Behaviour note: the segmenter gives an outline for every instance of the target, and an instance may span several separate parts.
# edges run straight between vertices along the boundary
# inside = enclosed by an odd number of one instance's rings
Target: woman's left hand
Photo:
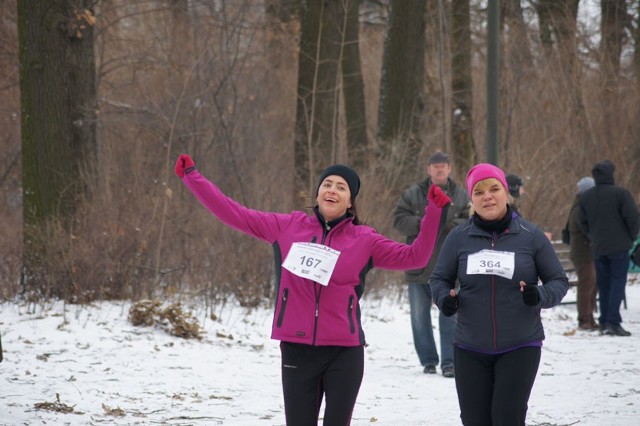
[[[428,202],[434,202],[438,207],[442,208],[446,206],[447,204],[451,203],[451,199],[436,185],[432,185],[429,190],[427,198]]]
[[[528,306],[536,306],[540,299],[540,295],[536,285],[527,285],[524,281],[520,281],[520,291],[521,291],[524,303]]]

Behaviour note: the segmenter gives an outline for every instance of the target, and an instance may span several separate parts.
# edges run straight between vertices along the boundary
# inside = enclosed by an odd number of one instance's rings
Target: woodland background
[[[454,179],[461,183],[470,165],[486,160],[487,1],[463,0],[50,0],[44,1],[0,0],[0,193],[0,298],[36,300],[58,297],[71,302],[158,297],[202,297],[208,305],[235,298],[247,307],[266,302],[274,289],[272,248],[222,226],[188,193],[173,173],[174,159],[182,152],[191,154],[201,172],[239,202],[256,209],[285,212],[310,206],[319,170],[336,161],[356,166],[364,185],[358,199],[359,216],[382,233],[402,241],[391,225],[391,212],[403,188],[425,177],[426,158],[437,149],[447,151],[454,160]],[[616,180],[640,200],[640,31],[639,2],[628,0],[502,0],[500,5],[499,166],[526,179],[522,210],[526,217],[557,236],[563,225],[579,178],[589,174],[593,163],[610,158],[616,165]],[[370,292],[402,290],[403,274],[374,271],[368,277]]]

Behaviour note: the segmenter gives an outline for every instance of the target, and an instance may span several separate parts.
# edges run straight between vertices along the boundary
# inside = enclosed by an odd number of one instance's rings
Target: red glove
[[[432,185],[429,190],[428,194],[427,199],[429,203],[435,203],[436,206],[442,208],[451,203],[451,199],[436,185]]]
[[[178,177],[183,178],[187,174],[192,171],[195,166],[194,162],[189,155],[185,154],[181,154],[178,158],[175,165],[175,173]]]

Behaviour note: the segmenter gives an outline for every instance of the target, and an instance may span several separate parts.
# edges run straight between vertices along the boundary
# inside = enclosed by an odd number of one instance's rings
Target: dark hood
[[[615,168],[614,164],[608,160],[603,161],[595,164],[592,169],[592,175],[596,184],[596,185],[605,184],[614,184],[614,176],[613,176]]]

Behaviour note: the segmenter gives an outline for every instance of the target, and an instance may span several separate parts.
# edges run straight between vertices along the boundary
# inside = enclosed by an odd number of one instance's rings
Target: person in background
[[[316,189],[313,215],[298,211],[287,214],[253,210],[243,206],[222,193],[219,188],[200,174],[190,156],[183,154],[176,160],[175,173],[202,204],[225,225],[272,245],[276,261],[276,299],[271,338],[281,341],[281,368],[286,424],[294,426],[317,426],[321,403],[325,398],[324,425],[349,425],[363,376],[365,337],[361,322],[360,299],[363,295],[366,273],[373,268],[401,270],[425,267],[433,252],[441,216],[445,215],[450,199],[435,185],[430,188],[427,196],[429,200],[418,236],[411,245],[399,243],[379,234],[371,227],[359,224],[355,201],[360,189],[360,180],[353,168],[338,164],[326,168],[320,175]]]
[[[624,298],[629,264],[629,251],[637,237],[640,225],[637,207],[629,191],[614,184],[614,176],[615,166],[611,161],[605,160],[594,165],[591,172],[596,185],[582,194],[579,204],[579,227],[589,238],[594,256],[599,300],[599,320],[601,332],[606,335],[621,336],[628,336],[632,334],[621,326],[620,306]]]
[[[525,194],[524,183],[523,179],[519,176],[514,174],[507,174],[505,177],[506,181],[509,186],[508,189],[510,194],[514,199],[518,199],[521,195]]]
[[[578,223],[579,219],[579,210],[578,208],[581,196],[587,190],[595,186],[594,178],[590,177],[583,177],[577,183],[577,192],[574,198],[570,211],[568,219],[568,228],[570,236],[570,246],[569,257],[575,268],[577,277],[577,295],[578,329],[590,331],[600,329],[594,318],[594,313],[596,306],[597,295],[596,274],[593,255],[591,251],[590,243],[588,238],[581,230]]]
[[[519,176],[514,174],[508,174],[505,176],[508,187],[509,193],[514,200],[510,203],[511,207],[518,212],[519,210],[520,199],[521,195],[525,194],[524,183],[523,179]]]
[[[508,187],[509,193],[511,196],[510,205],[513,210],[517,212],[519,216],[524,217],[521,210],[521,196],[525,194],[526,192],[524,188],[524,180],[520,176],[513,174],[508,174],[505,176]],[[545,236],[551,241],[554,235],[548,231],[544,231]]]
[[[429,158],[427,166],[427,178],[407,189],[400,198],[395,208],[393,220],[394,227],[405,236],[408,244],[412,243],[418,235],[427,202],[427,194],[431,185],[437,185],[451,198],[452,202],[444,219],[439,226],[437,243],[430,261],[425,268],[406,271],[411,324],[415,348],[424,373],[436,374],[436,366],[440,363],[442,374],[446,377],[454,377],[455,373],[453,359],[453,336],[456,318],[444,316],[439,312],[440,360],[434,337],[431,314],[432,298],[429,280],[445,237],[454,227],[468,219],[469,199],[466,190],[450,178],[452,168],[447,154],[437,151]]]
[[[494,165],[482,163],[471,168],[466,177],[466,185],[472,204],[471,217],[467,223],[456,228],[447,236],[431,276],[431,285],[435,303],[446,316],[457,314],[454,346],[455,380],[462,423],[466,425],[521,426],[525,425],[529,397],[534,383],[541,357],[542,342],[545,337],[540,314],[541,309],[558,306],[568,289],[567,277],[549,240],[537,226],[519,216],[509,204],[508,185],[503,171]]]

